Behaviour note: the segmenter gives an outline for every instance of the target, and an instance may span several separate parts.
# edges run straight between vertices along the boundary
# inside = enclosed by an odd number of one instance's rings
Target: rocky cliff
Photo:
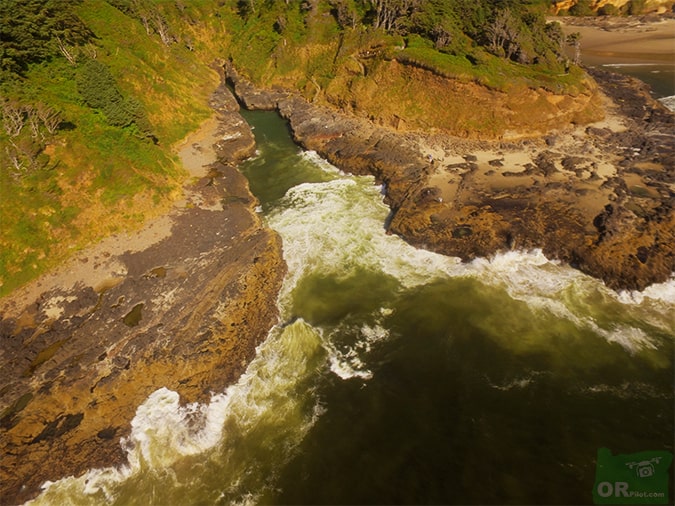
[[[0,392],[0,503],[19,503],[35,495],[42,482],[125,461],[119,440],[127,434],[137,405],[162,385],[179,392],[184,402],[204,400],[237,379],[277,318],[276,297],[285,270],[278,236],[261,225],[246,181],[232,164],[253,152],[253,138],[225,87],[215,96],[220,128],[212,138],[220,159],[186,189],[186,200],[170,214],[141,231],[147,242],[118,237],[78,256],[55,276],[0,301],[0,356],[2,385]],[[276,109],[289,120],[295,139],[346,171],[373,175],[384,184],[392,212],[386,226],[413,244],[467,260],[510,249],[542,248],[549,257],[563,260],[617,288],[638,288],[667,279],[675,269],[675,218],[673,192],[675,181],[675,116],[652,99],[642,85],[630,78],[596,72],[605,119],[586,125],[575,125],[520,141],[473,141],[441,133],[402,132],[333,108],[318,106],[283,90],[259,90],[230,68],[227,75],[241,101],[253,109]],[[188,145],[195,157],[206,148],[204,142]]]
[[[232,164],[254,153],[253,134],[238,113],[238,105],[224,86],[213,97],[220,125],[214,135],[218,161],[185,189],[186,200],[167,216],[152,222],[136,235],[109,239],[96,249],[84,251],[52,278],[47,278],[0,301],[0,375],[2,386],[0,393],[0,504],[17,504],[35,495],[44,481],[80,474],[88,468],[122,464],[126,458],[119,441],[128,434],[136,409],[150,393],[163,386],[178,392],[183,402],[202,401],[236,381],[277,319],[276,298],[285,270],[279,237],[262,225],[254,210],[256,203],[246,180]],[[196,142],[186,147],[197,157],[211,146]]]

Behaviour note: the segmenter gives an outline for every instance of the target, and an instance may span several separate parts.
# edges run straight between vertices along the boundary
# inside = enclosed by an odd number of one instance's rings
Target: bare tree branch
[[[38,112],[36,108],[32,106],[26,106],[26,110],[28,114],[28,121],[31,131],[31,137],[36,140],[38,139],[43,140],[43,136],[40,130],[40,125],[41,121]]]
[[[400,27],[401,21],[406,19],[418,8],[419,0],[371,0],[371,4],[375,8],[376,14],[374,24],[375,28],[382,28],[389,33]]]
[[[581,62],[581,36],[580,32],[575,32],[567,36],[566,40],[567,44],[574,47],[574,58],[573,63],[578,66]]]
[[[174,38],[170,32],[170,29],[166,20],[159,12],[156,11],[151,14],[151,21],[153,26],[159,35],[164,45],[167,46],[174,42]]]
[[[26,170],[23,162],[16,148],[12,142],[12,147],[8,146],[4,147],[12,167],[10,169],[10,175],[14,180],[18,180],[25,174]]]
[[[6,99],[2,101],[2,109],[3,125],[5,130],[10,137],[15,137],[19,135],[26,121],[26,113],[25,109],[18,101]]]
[[[488,26],[487,33],[490,38],[490,49],[495,54],[503,54],[508,60],[516,53],[520,47],[518,40],[520,34],[517,20],[509,9],[503,9],[498,12],[492,23]]]
[[[86,56],[90,58],[91,59],[96,59],[97,57],[97,48],[94,44],[88,43],[83,48],[86,53]]]
[[[64,56],[72,65],[76,65],[76,56],[75,49],[69,46],[58,36],[55,37],[59,49]]]
[[[48,132],[53,135],[55,134],[62,122],[62,116],[60,112],[53,108],[43,103],[38,103],[36,107],[37,114],[40,119]]]

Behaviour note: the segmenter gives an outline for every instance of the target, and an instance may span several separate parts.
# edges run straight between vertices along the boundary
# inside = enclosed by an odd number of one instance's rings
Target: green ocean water
[[[259,154],[243,166],[266,222],[280,233],[289,270],[279,300],[281,319],[240,381],[223,392],[214,392],[211,403],[181,406],[176,393],[160,388],[138,409],[126,447],[131,465],[118,469],[93,470],[83,477],[65,479],[48,487],[36,504],[591,504],[598,448],[608,448],[615,453],[673,449],[675,280],[637,293],[615,293],[596,280],[546,259],[539,251],[516,251],[467,263],[414,248],[383,230],[389,210],[383,203],[382,190],[371,177],[350,177],[292,143],[285,123],[273,112],[246,112],[259,143]]]

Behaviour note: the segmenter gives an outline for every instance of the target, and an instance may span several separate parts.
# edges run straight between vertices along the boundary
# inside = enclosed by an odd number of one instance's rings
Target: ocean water
[[[624,55],[620,53],[609,55],[603,53],[595,54],[591,51],[583,53],[583,64],[590,67],[596,67],[637,78],[649,85],[651,95],[662,102],[675,112],[675,38],[673,44],[673,53],[670,58],[664,57],[654,60],[653,55],[645,54],[643,59],[639,54]]]
[[[618,453],[673,449],[674,415],[675,279],[640,292],[615,293],[596,280],[546,258],[540,251],[514,251],[468,263],[415,248],[383,230],[389,211],[373,178],[348,176],[310,152],[302,152],[291,142],[286,124],[273,112],[248,112],[245,117],[253,125],[259,145],[258,155],[242,167],[261,203],[259,213],[281,235],[288,271],[279,299],[281,318],[240,380],[206,404],[181,405],[177,394],[161,387],[139,407],[125,446],[130,465],[98,470],[45,485],[45,492],[32,504],[155,504],[591,504],[597,449],[604,447]]]
[[[653,97],[660,100],[669,99],[666,103],[670,103],[675,96],[675,60],[670,63],[616,63],[599,65],[604,69],[638,78],[650,86],[650,92]]]

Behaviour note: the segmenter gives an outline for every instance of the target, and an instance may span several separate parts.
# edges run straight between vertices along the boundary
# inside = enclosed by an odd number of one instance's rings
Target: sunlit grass
[[[22,81],[15,84],[12,94],[27,104],[45,103],[60,111],[63,121],[61,130],[44,141],[46,165],[19,177],[14,176],[4,150],[10,139],[2,132],[0,136],[2,168],[0,174],[0,297],[61,262],[74,252],[115,231],[139,226],[146,218],[165,208],[186,175],[171,148],[212,113],[207,101],[220,80],[211,65],[218,54],[203,42],[201,52],[191,51],[180,41],[166,47],[155,33],[148,35],[140,22],[125,15],[103,0],[90,0],[77,6],[77,13],[96,35],[93,45],[79,53],[79,63],[94,57],[110,69],[122,94],[137,99],[146,111],[156,142],[143,136],[134,126],[119,128],[108,125],[102,115],[84,104],[76,84],[77,66],[59,58],[32,67]],[[200,1],[190,8],[208,9],[212,2]],[[167,15],[175,15],[174,2],[167,2]],[[216,40],[211,36],[201,33],[202,40]],[[180,19],[171,19],[173,26],[178,27]],[[210,26],[205,25],[199,28],[207,32]]]

